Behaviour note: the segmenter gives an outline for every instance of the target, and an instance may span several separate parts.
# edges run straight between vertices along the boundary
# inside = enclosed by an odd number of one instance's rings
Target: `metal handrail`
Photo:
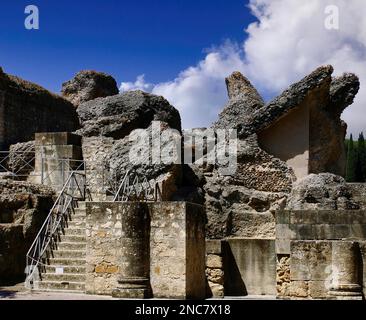
[[[153,182],[153,186],[146,176],[139,175],[134,169],[129,169],[131,170],[127,170],[120,184],[114,197],[113,202],[119,201],[123,202],[130,201],[161,201],[161,193],[159,185],[154,179]]]
[[[73,171],[69,176],[53,206],[30,248],[26,256],[26,275],[27,273],[25,284],[27,288],[32,288],[34,284],[34,276],[40,265],[43,265],[42,261],[46,252],[57,242],[59,233],[70,215],[73,212],[78,200],[85,200],[87,193],[85,179],[85,175],[81,173]],[[76,177],[81,176],[81,185]],[[40,276],[40,272],[38,272],[38,276]]]
[[[6,173],[12,176],[25,176],[29,175],[29,172],[34,170],[35,154],[34,149],[29,151],[0,151],[0,172]],[[10,161],[15,162],[17,161],[21,163],[19,168],[13,170],[10,168],[8,162]]]

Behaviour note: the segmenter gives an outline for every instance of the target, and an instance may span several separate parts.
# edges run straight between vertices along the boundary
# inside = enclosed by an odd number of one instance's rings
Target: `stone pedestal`
[[[53,133],[35,133],[35,169],[33,174],[28,178],[29,182],[36,183],[40,183],[51,186],[58,191],[61,190],[64,184],[73,170],[81,171],[84,169],[82,159],[81,136],[66,132],[57,132]]]
[[[123,298],[134,298],[141,299],[151,297],[150,276],[150,217],[148,205],[144,203],[139,203],[130,207],[130,210],[126,210],[122,216],[121,258],[119,284],[118,288],[114,289],[112,293],[112,297]]]
[[[349,241],[333,241],[332,246],[332,284],[329,293],[329,295],[337,299],[362,299],[361,286],[359,282],[359,250],[357,242]]]

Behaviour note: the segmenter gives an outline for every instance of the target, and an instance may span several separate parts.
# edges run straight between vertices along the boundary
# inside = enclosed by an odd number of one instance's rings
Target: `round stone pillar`
[[[151,297],[150,274],[150,217],[148,207],[146,203],[136,202],[137,203],[129,202],[122,205],[122,218],[121,255],[119,285],[112,293],[113,297],[122,298],[135,298],[139,299]]]
[[[361,286],[359,282],[359,265],[360,261],[359,256],[359,250],[358,243],[353,241],[346,241],[332,241],[332,284],[329,292],[330,296],[336,297],[338,299],[362,299],[362,295]]]

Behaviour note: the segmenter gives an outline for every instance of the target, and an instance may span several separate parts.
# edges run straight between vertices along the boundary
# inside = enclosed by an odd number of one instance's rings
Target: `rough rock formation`
[[[149,181],[153,179],[159,182],[164,180],[164,187],[162,187],[163,199],[171,199],[174,193],[178,190],[177,186],[181,184],[182,174],[182,165],[175,163],[164,163],[160,157],[159,162],[161,163],[152,163],[152,148],[146,149],[147,152],[142,152],[139,154],[133,153],[133,144],[136,142],[130,140],[130,136],[126,137],[115,142],[115,143],[106,157],[107,166],[112,169],[115,173],[118,180],[122,179],[127,170],[134,169],[142,176],[146,177]],[[152,127],[150,126],[146,129],[137,129],[131,132],[131,135],[138,136],[145,135],[149,137],[146,146],[151,145]],[[174,146],[171,139],[162,139],[160,141],[160,146],[162,153],[169,148]],[[181,135],[178,130],[176,133],[177,141],[176,147],[181,148]],[[170,128],[168,124],[161,122],[161,128],[162,132]]]
[[[64,83],[63,83],[61,92],[64,97],[76,106],[78,106],[82,103],[101,97],[113,96],[119,93],[116,81],[113,77],[104,73],[94,71],[90,70],[85,70],[77,73],[74,78]]]
[[[117,180],[122,179],[127,169],[135,168],[138,173],[145,175],[149,179],[156,179],[164,185],[162,189],[164,199],[170,199],[178,190],[182,182],[182,175],[183,165],[161,164],[153,163],[151,158],[152,154],[152,138],[151,134],[153,121],[160,121],[160,132],[162,133],[167,129],[175,129],[178,139],[181,140],[181,122],[179,112],[162,97],[139,91],[131,91],[122,94],[104,98],[100,98],[81,104],[77,110],[81,121],[82,127],[77,133],[83,136],[83,150],[88,149],[89,144],[96,145],[100,145],[97,140],[104,141],[109,138],[107,145],[102,148],[103,152],[96,155],[89,152],[84,152],[84,159],[88,161],[95,161],[98,156],[97,162],[113,173],[107,175],[113,176]],[[148,151],[142,164],[134,163],[134,157],[130,158],[131,148],[138,141],[130,141],[130,137],[137,137],[139,133],[149,135],[149,141],[142,147],[151,147]],[[162,150],[173,141],[169,139],[160,143]],[[177,197],[184,193],[182,189]],[[96,172],[96,176],[101,174]],[[181,143],[179,140],[179,148]]]
[[[329,91],[333,69],[331,66],[325,66],[317,69],[299,82],[292,85],[280,95],[268,104],[250,113],[249,117],[236,128],[239,130],[239,136],[244,139],[255,133],[259,132],[269,126],[277,120],[282,117],[290,111],[300,106],[301,104],[314,89],[317,92],[321,92],[323,88]],[[317,106],[321,106],[322,102],[321,100],[317,102]],[[325,98],[323,94],[316,98]]]
[[[53,190],[47,187],[40,185],[34,185],[23,182],[17,182],[6,180],[0,180],[0,285],[9,285],[24,280],[25,257],[28,250],[36,235],[40,229],[53,204],[55,195]]]
[[[229,101],[219,116],[219,120],[214,124],[214,128],[219,129],[233,129],[237,128],[242,124],[248,122],[252,113],[264,106],[264,101],[257,91],[252,85],[248,79],[243,76],[240,72],[235,72],[226,79],[227,90],[228,90]]]
[[[8,167],[9,171],[15,174],[24,176],[24,177],[28,176],[30,172],[34,171],[35,161],[35,141],[26,142],[15,144],[10,146],[9,151],[10,151],[9,158]]]
[[[208,221],[207,233],[210,238],[218,238],[228,236],[265,237],[274,236],[274,221],[271,214],[277,209],[283,208],[296,180],[295,169],[291,165],[299,165],[306,174],[328,172],[343,175],[345,162],[344,155],[345,124],[339,119],[342,111],[351,104],[359,88],[359,80],[354,74],[346,74],[338,78],[332,78],[333,66],[325,66],[317,69],[300,81],[291,86],[271,102],[265,105],[259,94],[246,78],[236,71],[226,80],[230,100],[219,115],[219,119],[212,127],[216,129],[238,129],[238,161],[236,173],[223,178],[216,168],[205,174],[206,181],[204,186]],[[307,126],[301,127],[295,134],[285,129],[283,138],[272,126],[297,110],[303,110],[306,118],[299,117],[300,121],[307,122]],[[293,151],[286,146],[278,155],[262,147],[263,133],[267,129],[267,136],[276,135],[283,140],[273,141],[278,146],[288,142],[288,136],[295,136]],[[350,198],[350,194],[339,195],[338,204],[333,201],[332,205],[327,202],[327,192],[322,192],[319,198],[327,203],[319,204],[319,209],[323,206],[354,208],[355,204]],[[297,144],[305,143],[304,150],[299,150]],[[342,191],[342,182],[338,181],[337,187]],[[285,152],[289,152],[288,156],[280,157]],[[271,147],[272,141],[266,143]],[[295,193],[290,196],[296,198]]]
[[[292,111],[301,108],[308,108],[309,126],[308,130],[309,140],[309,173],[331,172],[340,175],[345,175],[345,159],[344,140],[346,132],[346,125],[340,118],[341,114],[346,107],[353,103],[354,98],[358,91],[360,84],[357,76],[350,74],[345,74],[338,78],[332,78],[333,66],[320,67],[300,81],[292,85],[279,96],[270,103],[255,110],[251,108],[247,108],[243,101],[241,103],[245,116],[241,117],[242,121],[238,125],[234,122],[234,127],[238,129],[240,138],[244,139],[255,133],[259,133],[268,128],[288,114]],[[224,111],[224,117],[228,111],[230,114],[230,109]]]
[[[140,91],[131,91],[122,94],[104,98],[100,98],[81,104],[77,110],[83,128],[77,132],[84,136],[99,136],[112,137],[115,139],[121,139],[128,135],[133,130],[138,128],[147,129],[153,120],[165,122],[173,129],[181,130],[181,122],[179,112],[173,107],[163,97],[150,94]]]
[[[353,199],[353,190],[351,186],[349,186],[343,178],[329,173],[317,174],[319,175],[312,174],[297,182],[294,185],[287,204],[286,208],[292,210],[348,210],[359,209],[360,205],[356,199]]]
[[[11,144],[33,140],[35,132],[52,132],[73,131],[78,129],[79,125],[78,117],[74,107],[70,102],[55,94],[51,93],[45,89],[37,85],[14,76],[5,74],[0,67],[0,148],[3,150],[7,149]]]

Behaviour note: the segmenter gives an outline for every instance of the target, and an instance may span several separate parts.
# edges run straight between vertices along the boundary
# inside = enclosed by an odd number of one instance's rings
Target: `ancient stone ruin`
[[[340,118],[343,110],[352,104],[361,84],[355,74],[346,74],[334,79],[332,66],[322,66],[267,104],[246,77],[236,71],[226,79],[229,100],[210,130],[237,129],[236,172],[224,174],[224,164],[208,162],[216,147],[209,142],[206,129],[182,130],[179,112],[165,98],[141,91],[134,91],[118,94],[116,82],[111,76],[93,71],[82,71],[63,85],[61,97],[33,84],[0,71],[0,144],[3,151],[0,156],[0,286],[23,282],[28,290],[79,292],[112,296],[116,298],[166,298],[203,299],[212,297],[261,295],[281,299],[365,299],[366,290],[366,185],[346,183],[344,142],[347,126]],[[141,135],[152,136],[157,123],[162,133],[174,131],[179,140],[178,149],[184,153],[189,149],[194,155],[193,163],[153,163],[148,155],[143,164],[136,164],[136,155],[131,157],[132,138]],[[161,149],[170,148],[172,139],[161,140]],[[198,153],[200,138],[204,143],[203,153]]]

